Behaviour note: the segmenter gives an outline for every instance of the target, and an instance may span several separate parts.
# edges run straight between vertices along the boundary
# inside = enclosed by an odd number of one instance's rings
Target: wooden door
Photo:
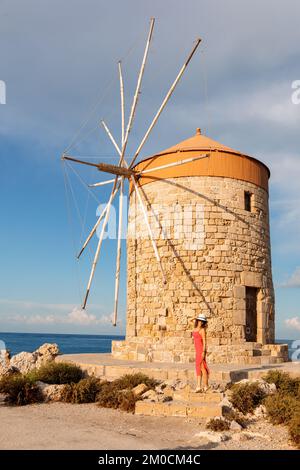
[[[246,341],[253,342],[257,342],[257,295],[258,289],[251,287],[246,287],[246,322],[245,333]]]

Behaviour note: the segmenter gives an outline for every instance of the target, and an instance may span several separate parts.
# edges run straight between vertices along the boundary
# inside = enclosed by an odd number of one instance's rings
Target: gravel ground
[[[226,432],[227,440],[222,442],[210,442],[205,438],[197,436],[198,432],[205,431],[205,422],[193,419],[169,417],[154,417],[138,416],[115,410],[100,408],[93,404],[77,405],[57,403],[16,407],[0,406],[0,449],[95,449],[100,450],[131,449],[253,449],[257,450],[294,449],[289,443],[287,430],[281,426],[274,427],[262,419],[250,424],[245,432]]]

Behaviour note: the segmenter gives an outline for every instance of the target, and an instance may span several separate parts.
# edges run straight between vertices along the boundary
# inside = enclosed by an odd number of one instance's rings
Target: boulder
[[[19,371],[18,370],[18,369],[10,365],[2,365],[0,362],[0,379],[5,376],[7,376],[12,374]]]
[[[242,430],[242,426],[237,422],[233,420],[232,422],[231,420],[230,426],[230,430],[233,431],[240,431]]]
[[[0,406],[1,406],[6,404],[8,395],[3,393],[0,393]]]
[[[65,387],[65,385],[50,385],[46,383],[38,381],[36,384],[37,384],[42,394],[43,398],[45,402],[51,402],[49,401],[56,402],[61,401],[62,397],[62,394]]]
[[[0,367],[3,366],[3,367],[8,366],[9,366],[10,362],[10,357],[11,359],[10,352],[10,351],[6,349],[2,349],[1,351],[0,349]]]
[[[225,441],[229,439],[229,436],[225,433],[210,431],[202,431],[194,435],[194,437],[204,438],[205,439],[209,441],[209,442],[218,443]]]
[[[249,435],[243,432],[239,433],[237,433],[232,435],[232,440],[234,441],[241,442],[250,440],[252,438]]]
[[[142,394],[148,389],[147,385],[146,385],[143,383],[142,383],[138,385],[132,389],[133,394],[136,396],[138,396]]]
[[[173,397],[171,396],[160,395],[159,398],[159,402],[160,400],[163,404],[164,403],[168,402],[173,401]]]
[[[45,343],[36,350],[35,353],[37,356],[36,363],[36,367],[38,368],[45,364],[45,363],[53,361],[55,358],[59,353],[59,349],[57,344],[53,343],[53,344],[49,343]]]
[[[265,418],[267,415],[266,407],[263,405],[261,405],[257,407],[254,412],[254,416],[259,419],[261,418]]]
[[[234,408],[232,404],[226,396],[225,396],[220,403],[220,405],[221,407],[226,409],[230,409],[230,410]]]
[[[252,383],[256,383],[259,387],[266,395],[270,395],[275,393],[276,391],[276,385],[272,383],[269,383],[262,379],[244,379],[236,383],[239,384]]]
[[[145,399],[149,400],[153,402],[157,402],[158,400],[158,394],[153,390],[148,390],[148,391],[142,394],[142,398]]]
[[[18,371],[25,374],[36,368],[38,369],[43,365],[49,362],[54,360],[57,355],[59,354],[59,350],[57,344],[53,344],[45,343],[35,351],[32,353],[26,352],[22,352],[12,357],[10,361],[10,366],[14,368]]]
[[[168,398],[173,398],[174,390],[172,387],[168,386],[166,386],[163,390],[163,395]]]
[[[10,365],[16,369],[23,374],[25,374],[36,368],[35,367],[37,357],[36,353],[22,352],[11,358]]]

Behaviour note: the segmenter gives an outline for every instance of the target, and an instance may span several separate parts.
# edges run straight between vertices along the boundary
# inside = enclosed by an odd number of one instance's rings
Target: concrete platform
[[[130,374],[140,372],[159,380],[170,380],[177,379],[193,381],[195,378],[195,368],[193,363],[187,364],[177,363],[145,362],[124,360],[113,358],[111,354],[97,353],[92,354],[72,354],[60,355],[55,360],[59,362],[70,362],[75,363],[89,374],[94,374],[95,376],[112,380],[125,374]],[[214,364],[210,365],[210,379],[212,382],[225,384],[225,383],[234,382],[247,378],[258,378],[264,376],[268,370],[278,369],[289,373],[294,376],[300,376],[300,362],[286,362],[284,363],[269,365],[250,365],[244,366],[240,364]]]

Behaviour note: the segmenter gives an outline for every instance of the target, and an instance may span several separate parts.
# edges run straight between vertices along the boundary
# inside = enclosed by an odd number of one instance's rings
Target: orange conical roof
[[[237,151],[218,142],[202,134],[200,128],[197,128],[195,135],[155,155],[162,155],[170,153],[192,151],[199,151],[208,150],[212,151],[216,150],[241,155],[241,152]]]
[[[268,180],[270,176],[270,172],[266,165],[258,160],[250,156],[226,146],[208,137],[201,134],[201,130],[198,128],[195,135],[169,148],[159,152],[141,161],[134,166],[134,170],[146,174],[141,174],[139,181],[140,185],[147,184],[162,179],[190,176],[214,176],[231,178],[249,182],[268,190]],[[194,158],[199,156],[204,158]],[[185,158],[187,161],[183,164]]]

